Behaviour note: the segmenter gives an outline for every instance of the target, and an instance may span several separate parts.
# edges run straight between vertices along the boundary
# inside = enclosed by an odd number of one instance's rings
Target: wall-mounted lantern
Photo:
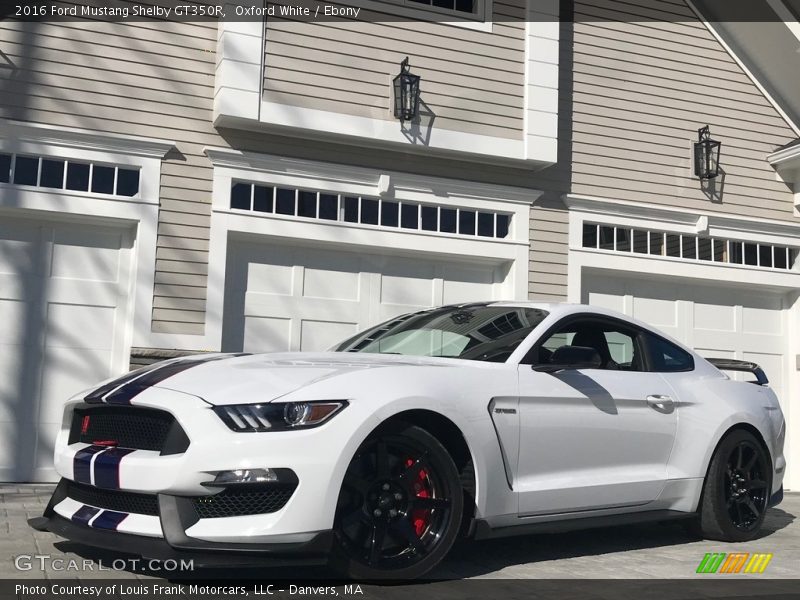
[[[421,77],[410,73],[409,59],[407,57],[402,61],[400,73],[393,79],[394,95],[394,116],[402,122],[413,120],[419,114],[420,90],[420,83]]]
[[[712,139],[709,126],[706,126],[698,130],[698,140],[694,145],[694,162],[695,176],[703,180],[713,179],[717,177],[720,171],[719,162],[721,146],[721,142]]]

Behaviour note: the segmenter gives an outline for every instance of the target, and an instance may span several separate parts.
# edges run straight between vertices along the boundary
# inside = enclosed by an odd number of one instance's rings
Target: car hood
[[[192,394],[214,405],[228,405],[253,402],[270,402],[306,386],[362,370],[403,366],[453,366],[454,359],[449,359],[354,353],[317,353],[296,352],[286,353],[217,356],[196,360],[196,364],[159,382],[154,386]]]

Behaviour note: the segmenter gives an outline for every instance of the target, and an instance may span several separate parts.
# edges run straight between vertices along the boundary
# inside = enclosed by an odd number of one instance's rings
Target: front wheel
[[[751,433],[737,429],[725,437],[720,443],[712,459],[704,485],[699,515],[696,525],[704,538],[730,542],[750,541],[757,536],[764,520],[771,489],[772,473],[768,455],[759,442]]]
[[[334,524],[335,544],[332,565],[346,576],[356,579],[411,579],[420,577],[436,566],[450,550],[458,533],[463,511],[463,497],[458,470],[446,449],[428,432],[417,426],[406,425],[372,435],[361,445],[347,469],[339,496]]]

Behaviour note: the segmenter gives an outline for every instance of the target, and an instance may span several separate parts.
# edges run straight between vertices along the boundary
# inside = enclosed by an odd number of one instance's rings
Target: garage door
[[[61,420],[63,403],[69,396],[124,369],[127,307],[130,236],[121,230],[64,224],[48,224],[4,218],[0,224],[0,380],[0,481],[52,480],[55,476],[52,466],[53,443]]]
[[[616,310],[632,316],[654,326],[698,351],[702,356],[729,358],[753,361],[761,365],[769,377],[771,385],[781,399],[788,346],[784,325],[785,315],[781,294],[761,290],[754,292],[740,286],[695,285],[674,280],[624,277],[611,272],[584,274],[582,285],[583,302]],[[738,378],[747,378],[742,374],[730,374]]]
[[[367,327],[403,313],[445,303],[500,299],[502,284],[509,266],[486,263],[476,259],[462,261],[366,254],[330,249],[236,242],[229,247],[226,281],[225,313],[223,331],[223,351],[270,351],[303,350],[321,351]]]

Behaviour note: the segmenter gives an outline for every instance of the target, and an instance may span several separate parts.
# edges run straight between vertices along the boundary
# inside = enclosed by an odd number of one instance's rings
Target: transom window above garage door
[[[374,198],[359,196],[263,185],[246,182],[232,182],[230,208],[241,210],[322,220],[356,223],[391,228],[493,238],[506,238],[509,233],[511,214],[467,208]]]
[[[53,157],[19,154],[0,153],[0,183],[7,183],[51,189],[56,189],[131,197],[135,196],[139,193],[140,173],[139,168],[126,168],[120,166]]]
[[[798,249],[785,246],[754,243],[722,238],[691,235],[590,223],[584,223],[582,246],[586,248],[696,260],[787,270],[792,269],[798,254]]]

